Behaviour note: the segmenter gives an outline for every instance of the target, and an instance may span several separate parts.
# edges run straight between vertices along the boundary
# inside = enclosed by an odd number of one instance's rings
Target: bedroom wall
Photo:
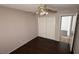
[[[76,30],[75,30],[74,43],[73,51],[75,54],[79,54],[79,12],[77,18]]]
[[[31,40],[37,36],[37,19],[35,15],[31,13],[18,10],[14,9],[7,8],[5,7],[1,7],[0,5],[0,53],[8,53],[12,52],[12,51],[26,43]]]

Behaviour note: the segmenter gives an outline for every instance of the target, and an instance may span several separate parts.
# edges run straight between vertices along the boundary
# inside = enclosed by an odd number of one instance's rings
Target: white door
[[[38,20],[38,36],[45,37],[46,37],[46,18],[44,17],[39,17]]]
[[[55,16],[54,15],[47,17],[47,21],[46,19],[47,23],[46,22],[47,26],[46,25],[47,29],[47,33],[46,31],[47,34],[47,38],[54,39],[55,39]]]
[[[38,20],[38,31],[39,33],[38,34],[39,36],[51,39],[55,39],[55,15],[53,13],[52,15],[44,16],[39,17]]]

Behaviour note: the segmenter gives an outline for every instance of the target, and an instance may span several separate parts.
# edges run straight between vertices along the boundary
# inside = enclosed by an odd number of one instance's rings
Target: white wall
[[[74,41],[74,53],[79,54],[79,15],[78,13],[77,24],[75,32]]]
[[[26,43],[37,36],[37,20],[35,15],[31,13],[21,11],[17,10],[4,7],[1,7],[0,5],[0,53],[9,53],[22,45]]]
[[[73,19],[71,31],[72,33],[71,34],[70,45],[70,50],[72,50],[73,40],[74,40],[75,30],[76,30],[75,27],[76,29],[77,17],[78,13],[76,13],[75,15],[74,13]]]
[[[74,32],[75,30],[76,21],[77,17],[77,12],[73,17],[72,27],[71,31]]]
[[[49,15],[43,16],[38,17],[38,36],[39,36],[51,39],[55,40],[55,14],[51,13],[47,14]]]

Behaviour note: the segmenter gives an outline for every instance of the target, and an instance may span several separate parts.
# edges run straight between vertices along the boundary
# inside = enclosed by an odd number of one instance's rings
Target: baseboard
[[[43,37],[39,36],[36,37],[44,38],[49,40],[53,40],[54,41],[59,42],[59,41],[52,39]]]
[[[26,44],[32,40],[38,37],[38,36],[34,38],[25,43],[18,47],[10,51],[9,54],[10,54],[14,51]]]

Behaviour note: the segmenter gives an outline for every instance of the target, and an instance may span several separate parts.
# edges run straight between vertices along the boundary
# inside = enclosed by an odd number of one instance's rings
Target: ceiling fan
[[[57,12],[58,11],[47,8],[47,5],[42,5],[40,6],[39,6],[36,12],[36,14],[41,16],[46,15],[50,12],[57,13]]]

